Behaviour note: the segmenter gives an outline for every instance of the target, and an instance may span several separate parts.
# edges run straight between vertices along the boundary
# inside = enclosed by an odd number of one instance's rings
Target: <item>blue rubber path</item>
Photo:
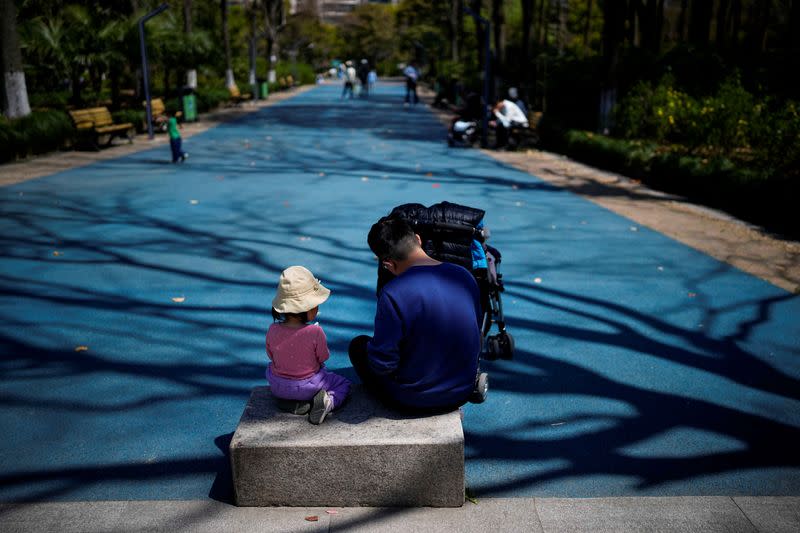
[[[184,141],[191,158],[185,165],[170,165],[166,146],[0,189],[0,349],[3,353],[0,380],[0,501],[229,498],[230,482],[225,450],[252,387],[264,384],[264,334],[270,322],[269,307],[280,270],[295,263],[309,267],[333,292],[319,315],[333,351],[330,367],[354,378],[345,353],[350,337],[372,330],[375,264],[364,238],[371,223],[399,203],[452,201],[486,209],[494,246],[503,251],[504,305],[517,349],[515,361],[486,363],[492,379],[489,402],[465,407],[467,485],[477,496],[750,495],[800,495],[800,298],[713,259],[583,199],[471,150],[447,148],[444,127],[422,106],[404,111],[400,85],[382,85],[370,100],[339,101],[339,86],[323,86]]]

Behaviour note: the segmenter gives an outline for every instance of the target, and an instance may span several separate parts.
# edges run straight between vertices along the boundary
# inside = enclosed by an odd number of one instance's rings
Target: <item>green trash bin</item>
[[[267,99],[269,95],[269,90],[268,83],[266,82],[261,82],[259,88],[259,98],[262,99]]]
[[[192,122],[197,120],[197,115],[196,96],[190,92],[189,94],[185,94],[182,98],[183,118],[184,121]]]

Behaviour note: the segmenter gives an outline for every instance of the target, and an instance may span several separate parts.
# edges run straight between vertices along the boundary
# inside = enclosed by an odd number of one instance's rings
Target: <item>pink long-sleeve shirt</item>
[[[272,372],[279,376],[292,379],[302,379],[310,377],[319,371],[320,367],[330,356],[325,334],[320,325],[308,324],[296,328],[279,323],[274,323],[269,327],[266,337],[266,348],[268,356],[272,363]]]

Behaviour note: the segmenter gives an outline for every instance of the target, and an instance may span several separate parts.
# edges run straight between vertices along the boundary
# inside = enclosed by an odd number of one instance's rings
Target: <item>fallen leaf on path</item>
[[[442,186],[438,183],[434,183],[433,185],[432,183],[432,188],[439,188]]]
[[[333,509],[329,509],[325,511],[325,512],[330,515],[334,515],[338,514],[338,510]]]
[[[185,297],[181,296],[183,297],[175,297],[171,298],[172,301],[177,303],[181,303],[185,301]]]
[[[59,251],[53,251],[53,255],[57,257],[63,255],[63,253]]]
[[[78,346],[76,346],[74,350],[76,352],[88,351],[89,350],[88,346],[82,345]]]
[[[307,516],[306,515],[305,520],[311,522],[315,522],[319,520],[319,518],[317,515],[313,515],[311,516]]]

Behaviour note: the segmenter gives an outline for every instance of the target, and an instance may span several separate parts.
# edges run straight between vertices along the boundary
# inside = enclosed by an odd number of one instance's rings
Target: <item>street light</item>
[[[139,19],[138,24],[139,32],[143,74],[143,79],[146,103],[146,119],[148,130],[148,138],[153,140],[154,136],[152,122],[152,116],[151,99],[149,89],[148,64],[147,60],[145,40],[144,29],[145,22],[169,8],[168,3],[163,3]]]
[[[491,54],[490,47],[490,30],[491,26],[490,22],[468,7],[464,6],[463,11],[475,19],[476,24],[481,24],[485,27],[484,40],[484,50],[485,56],[484,67],[484,85],[483,96],[485,105],[489,105],[490,91]],[[488,146],[488,119],[485,107],[482,111],[482,122],[481,145],[484,148]]]

